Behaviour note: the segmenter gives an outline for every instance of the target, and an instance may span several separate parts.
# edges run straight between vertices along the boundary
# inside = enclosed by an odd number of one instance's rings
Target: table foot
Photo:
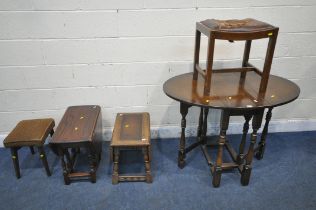
[[[220,167],[215,167],[213,175],[213,179],[212,181],[213,187],[219,187],[220,185],[222,170],[222,168]]]
[[[241,183],[243,186],[247,186],[249,183],[250,178],[251,174],[252,167],[250,166],[246,166],[246,164],[243,168],[241,176]]]
[[[185,162],[183,154],[182,155],[179,151],[178,160],[178,166],[181,170],[182,169],[185,167]]]
[[[263,157],[264,151],[263,153],[264,150],[260,151],[258,151],[255,155],[255,156],[257,160],[261,160]],[[265,145],[262,145],[262,147],[265,147]],[[262,148],[258,148],[259,150]]]

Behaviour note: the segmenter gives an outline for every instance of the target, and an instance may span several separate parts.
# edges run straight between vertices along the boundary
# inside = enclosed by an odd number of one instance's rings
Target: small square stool
[[[51,176],[51,173],[49,169],[47,161],[45,152],[43,146],[45,141],[49,134],[52,136],[54,133],[53,127],[54,129],[55,124],[54,120],[50,118],[46,119],[38,119],[24,120],[20,121],[4,140],[3,144],[7,148],[11,149],[12,158],[15,170],[16,175],[17,179],[21,177],[20,172],[18,156],[18,151],[21,147],[26,146],[30,147],[31,153],[35,154],[33,146],[38,147],[39,154],[48,176]]]
[[[111,144],[111,157],[114,163],[113,165],[112,184],[118,184],[118,182],[129,181],[145,181],[148,183],[152,183],[152,179],[150,167],[151,159],[150,129],[150,117],[149,113],[118,113],[116,117]],[[119,158],[121,150],[132,150],[130,149],[138,150],[142,150],[144,157],[146,175],[119,175]]]

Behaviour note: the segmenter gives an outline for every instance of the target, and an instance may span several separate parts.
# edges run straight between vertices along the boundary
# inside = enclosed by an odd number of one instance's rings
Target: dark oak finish
[[[255,156],[260,160],[263,156],[268,129],[268,125],[272,114],[272,108],[278,106],[288,103],[296,99],[300,92],[299,87],[294,83],[280,77],[270,75],[270,71],[279,28],[263,22],[248,18],[243,20],[218,20],[210,19],[197,23],[196,28],[195,46],[193,72],[174,77],[165,82],[163,89],[168,96],[180,102],[181,124],[181,134],[178,158],[178,166],[182,169],[185,165],[185,158],[186,154],[195,148],[200,145],[207,161],[210,166],[213,177],[213,186],[217,188],[220,184],[222,171],[228,169],[237,168],[241,174],[241,185],[248,185],[252,167],[252,160],[255,152]],[[242,67],[222,69],[213,69],[213,64],[215,43],[216,39],[227,40],[231,42],[236,41],[245,41],[245,45],[242,63]],[[220,124],[220,131],[216,160],[213,162],[207,151],[206,137],[207,125],[207,119],[209,108],[222,109],[222,114]],[[201,106],[197,135],[197,142],[185,148],[185,142],[186,115],[191,106]],[[245,121],[242,138],[239,147],[238,154],[229,143],[226,137],[226,132],[228,128],[230,116],[245,116]],[[263,69],[262,71],[249,63],[252,40],[258,39],[269,38]],[[200,42],[202,33],[208,37],[208,42],[206,68],[205,70],[199,66]],[[258,147],[255,148],[258,130],[261,126],[263,116],[265,108],[268,108],[265,124]],[[245,146],[251,118],[252,118],[252,132],[248,150],[245,154]],[[224,163],[222,158],[225,147],[234,161],[229,163]]]
[[[21,177],[19,163],[18,155],[18,151],[21,147],[26,146],[30,148],[31,154],[35,154],[34,146],[38,148],[39,152],[40,159],[41,159],[46,171],[47,175],[51,177],[51,175],[43,146],[45,141],[49,134],[53,135],[54,131],[53,129],[55,125],[54,119],[49,118],[47,119],[40,119],[24,120],[19,122],[16,126],[5,139],[3,143],[5,147],[10,148],[13,164],[15,169],[16,177],[19,178]]]
[[[234,168],[238,168],[242,175],[241,181],[242,185],[247,185],[250,179],[252,158],[255,151],[258,159],[262,159],[265,146],[265,142],[268,130],[268,125],[271,118],[271,111],[273,107],[279,106],[290,102],[294,100],[299,96],[300,90],[298,86],[294,83],[278,76],[270,75],[267,88],[264,93],[260,92],[260,76],[254,72],[250,71],[245,73],[245,78],[240,77],[240,73],[236,72],[222,73],[214,74],[210,94],[204,95],[204,83],[203,78],[198,77],[197,81],[193,80],[193,73],[188,73],[174,77],[165,82],[164,87],[164,92],[170,97],[180,102],[180,112],[182,116],[181,123],[181,134],[178,159],[178,166],[182,169],[185,165],[185,158],[186,154],[196,147],[202,144],[202,150],[210,166],[213,177],[213,186],[217,188],[220,184],[222,170],[226,170]],[[207,118],[209,108],[221,109],[223,113],[221,121],[221,129],[217,157],[215,164],[207,153],[206,142]],[[244,126],[242,138],[238,153],[233,150],[226,138],[226,131],[228,127],[229,120],[229,116],[244,116],[246,121]],[[201,106],[201,111],[199,119],[197,142],[185,148],[185,139],[186,117],[188,111],[191,106]],[[266,117],[266,121],[258,148],[254,148],[256,141],[257,131],[260,127],[262,121],[263,113],[266,108],[269,110]],[[244,148],[249,127],[249,121],[253,116],[253,132],[250,147],[246,153]],[[222,163],[222,157],[224,145],[232,156],[234,163]]]
[[[220,109],[236,109],[249,110],[259,108],[266,108],[278,106],[288,103],[296,99],[300,92],[299,87],[294,83],[286,79],[274,75],[270,75],[266,91],[261,93],[259,92],[260,76],[254,72],[247,72],[245,80],[240,79],[240,73],[236,72],[231,72],[229,73],[222,73],[214,74],[212,79],[211,92],[207,95],[203,93],[204,83],[203,78],[198,77],[198,80],[193,80],[193,73],[188,73],[173,77],[165,82],[163,88],[164,92],[170,97],[180,102],[190,105]]]
[[[64,180],[65,184],[70,184],[71,180],[86,178],[90,178],[92,183],[96,183],[96,172],[101,158],[102,146],[102,118],[100,106],[94,105],[87,105],[85,106],[76,106],[68,107],[62,119],[59,124],[53,137],[50,143],[52,149],[61,159],[61,163],[63,170]],[[75,164],[76,158],[80,151],[80,148],[86,148],[88,152],[90,171],[86,172],[75,172]],[[69,150],[71,150],[71,155],[69,151]]]
[[[150,118],[149,113],[118,113],[116,119],[114,127],[112,139],[111,144],[111,154],[113,161],[113,165],[112,184],[118,184],[118,182],[127,181],[145,181],[148,183],[152,182],[151,168],[150,164],[151,160],[150,135]],[[145,175],[125,175],[119,174],[119,162],[120,150],[133,149],[142,150],[144,156],[145,170]]]

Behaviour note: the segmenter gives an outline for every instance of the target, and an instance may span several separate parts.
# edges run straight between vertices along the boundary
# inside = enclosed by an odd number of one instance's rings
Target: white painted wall
[[[72,105],[87,104],[98,104],[102,106],[104,128],[108,137],[117,112],[149,111],[151,115],[151,120],[154,136],[177,136],[179,132],[179,104],[165,96],[162,90],[162,84],[169,78],[175,75],[191,71],[192,68],[195,22],[210,18],[225,19],[252,17],[281,27],[272,68],[272,73],[295,81],[301,88],[300,98],[291,104],[276,109],[273,114],[272,131],[307,130],[316,128],[316,22],[316,0],[259,0],[255,1],[245,0],[237,1],[191,0],[78,0],[0,0],[0,135],[5,136],[19,120],[31,118],[54,117],[58,123],[67,107]],[[230,44],[221,41],[216,47],[216,65],[232,66],[240,63],[243,43]],[[254,63],[262,63],[266,41],[259,41],[253,50],[251,55]],[[188,125],[190,134],[195,128],[197,109],[193,109],[189,114]],[[234,117],[231,132],[241,132],[239,119]],[[215,128],[220,113],[212,111],[211,128]],[[204,40],[202,50],[207,48]]]

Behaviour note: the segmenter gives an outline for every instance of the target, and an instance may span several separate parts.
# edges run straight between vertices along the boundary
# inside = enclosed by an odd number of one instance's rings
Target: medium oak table
[[[50,145],[53,150],[61,159],[61,163],[63,170],[64,181],[67,186],[71,180],[90,178],[93,184],[96,182],[96,172],[101,159],[102,145],[102,118],[100,106],[94,105],[85,105],[83,106],[74,106],[68,107],[53,136],[50,142]],[[79,153],[81,148],[86,148],[90,167],[89,172],[76,172],[75,169],[76,158]],[[71,148],[72,155],[68,152]]]
[[[180,102],[180,112],[182,116],[181,123],[181,134],[178,158],[178,167],[183,168],[185,164],[185,155],[197,146],[201,146],[206,159],[211,168],[213,179],[213,186],[218,187],[220,183],[221,175],[222,170],[236,168],[238,168],[241,175],[241,181],[242,185],[248,185],[251,171],[251,165],[254,154],[258,159],[262,159],[264,153],[269,122],[271,118],[273,108],[290,102],[294,100],[299,96],[300,90],[296,84],[286,79],[274,75],[270,75],[267,87],[264,92],[259,92],[261,77],[256,72],[252,71],[247,72],[244,78],[240,76],[240,72],[236,72],[230,71],[218,73],[214,70],[209,94],[204,96],[204,80],[200,76],[197,80],[193,80],[193,72],[176,76],[166,81],[163,87],[165,94],[175,100]],[[219,109],[222,110],[217,155],[216,160],[213,162],[210,155],[207,151],[206,137],[207,125],[207,117],[209,108]],[[238,152],[236,152],[226,139],[226,131],[228,128],[230,116],[245,116],[245,121],[242,137]],[[197,141],[188,147],[185,147],[186,114],[191,106],[197,106],[201,108],[197,133]],[[261,139],[256,149],[255,147],[257,134],[257,130],[261,127],[262,120],[265,109],[268,109],[266,116],[266,121],[261,135]],[[252,131],[250,142],[247,154],[243,151],[246,144],[246,137],[248,132],[250,119],[252,118]],[[224,147],[228,150],[233,162],[223,163],[222,157]]]

